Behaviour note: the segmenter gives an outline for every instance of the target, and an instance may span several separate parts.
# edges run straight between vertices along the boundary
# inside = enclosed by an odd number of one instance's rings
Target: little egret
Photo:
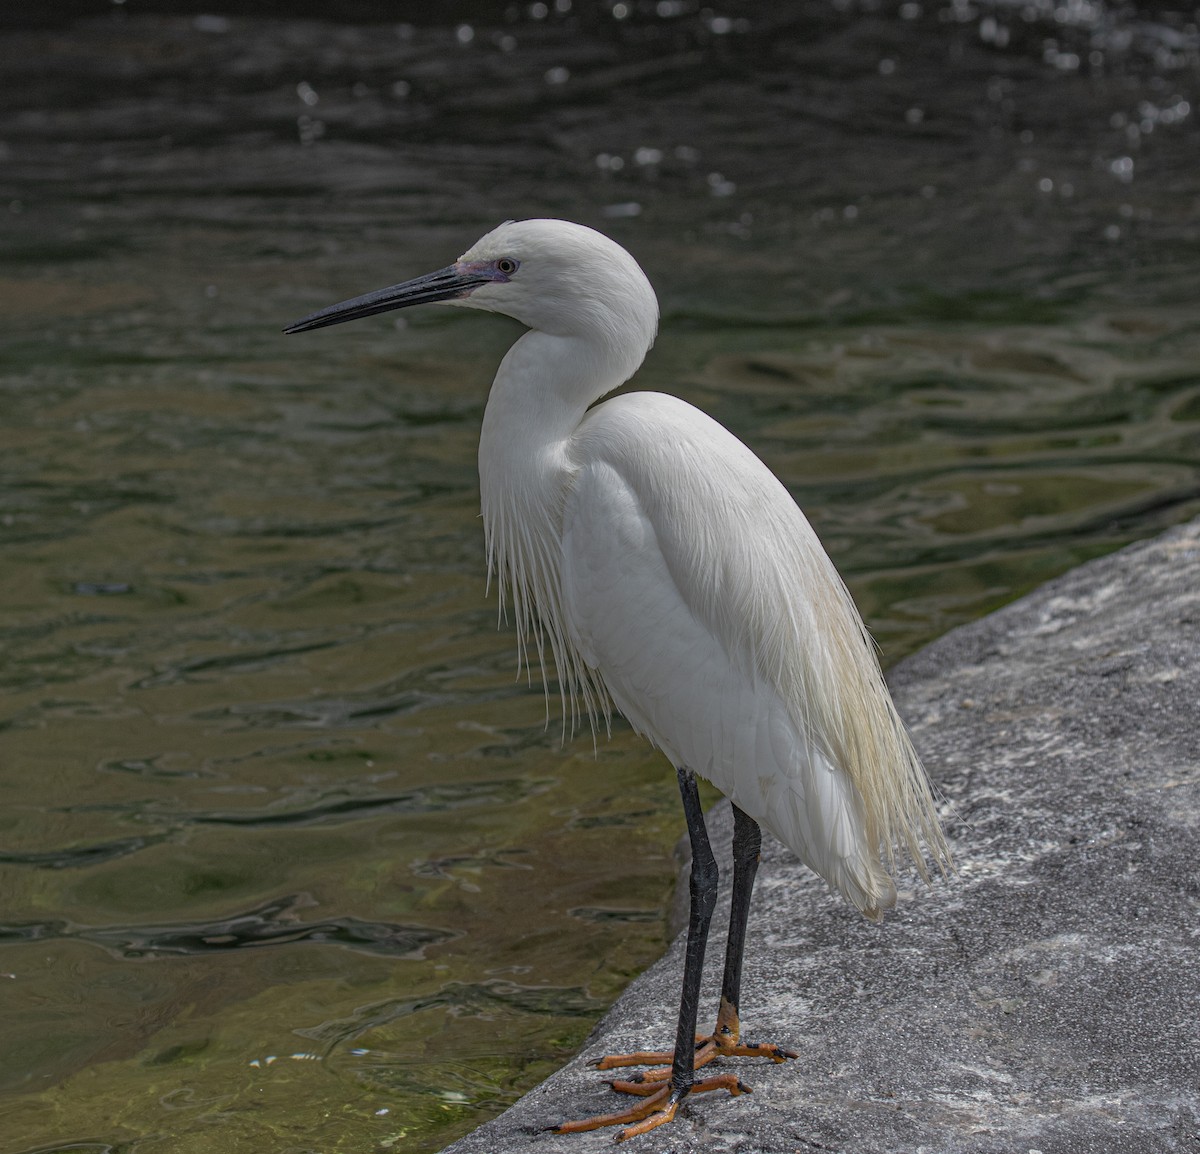
[[[657,297],[640,267],[622,247],[592,229],[560,220],[504,222],[444,269],[322,309],[285,329],[292,334],[421,303],[439,302],[507,314],[528,327],[500,363],[484,413],[478,457],[488,573],[513,600],[520,662],[550,650],[569,717],[607,718],[612,706],[664,753],[676,769],[691,843],[690,910],[682,994],[674,1050],[608,1056],[601,1069],[643,1064],[659,1067],[610,1085],[642,1099],[630,1109],[560,1126],[559,1131],[623,1125],[618,1141],[671,1120],[687,1094],[722,1087],[736,1094],[749,1089],[732,1073],[697,1079],[696,1070],[720,1056],[797,1057],[778,1045],[741,1042],[739,1012],[743,946],[763,826],[866,916],[877,920],[897,896],[888,868],[899,845],[927,877],[921,844],[943,870],[951,864],[927,778],[891,700],[869,637],[845,586],[800,509],[765,465],[726,429],[688,403],[668,395],[641,391],[594,404],[634,375],[654,340],[658,319]],[[717,870],[697,796],[696,775],[704,776],[732,800],[734,811],[732,908],[719,1009],[713,1034],[697,1038],[697,1009],[705,947],[717,891]]]

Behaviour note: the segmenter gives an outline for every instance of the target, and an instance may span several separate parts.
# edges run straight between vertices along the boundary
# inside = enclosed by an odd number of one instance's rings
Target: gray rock
[[[933,776],[955,810],[948,823],[960,873],[927,889],[913,875],[901,880],[898,908],[879,927],[864,921],[775,843],[766,847],[752,916],[743,1004],[745,1033],[799,1051],[796,1062],[728,1061],[755,1089],[735,1099],[722,1092],[689,1098],[676,1121],[628,1144],[631,1150],[792,1154],[809,1151],[1100,1154],[1200,1151],[1200,752],[1200,520],[1077,569],[989,617],[948,635],[892,671],[897,700]],[[448,1148],[447,1154],[518,1152],[580,1154],[609,1148],[613,1130],[558,1136],[541,1129],[557,1121],[611,1111],[630,1101],[609,1091],[587,1061],[608,1052],[669,1045],[676,1012],[683,943],[677,940],[666,956],[632,985],[598,1026],[578,1057],[498,1118]],[[723,941],[714,932],[701,1021],[713,1019]]]

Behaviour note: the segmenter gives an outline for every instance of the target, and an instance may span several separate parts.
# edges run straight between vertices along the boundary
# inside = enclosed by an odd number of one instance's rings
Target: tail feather
[[[870,837],[862,800],[849,778],[815,751],[809,750],[801,772],[767,775],[760,780],[760,798],[735,798],[736,803],[798,855],[804,863],[865,915],[875,920],[896,902],[896,888],[880,860],[878,843]]]

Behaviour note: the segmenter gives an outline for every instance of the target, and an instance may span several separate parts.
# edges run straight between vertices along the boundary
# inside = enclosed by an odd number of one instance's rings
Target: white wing
[[[916,822],[936,855],[940,839],[925,778],[891,704],[877,662],[844,586],[800,510],[766,467],[723,427],[682,401],[661,394],[636,393],[614,399],[591,411],[571,443],[575,479],[564,510],[561,597],[570,640],[586,664],[598,672],[619,710],[674,761],[706,777],[862,910],[873,915],[894,900],[894,888],[879,860],[879,847]]]

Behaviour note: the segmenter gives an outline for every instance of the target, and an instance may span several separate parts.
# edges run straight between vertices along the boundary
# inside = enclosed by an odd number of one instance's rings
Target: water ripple
[[[164,837],[136,837],[115,841],[89,845],[60,850],[33,852],[9,852],[0,850],[0,864],[32,867],[55,870],[84,868],[96,865],[132,854],[163,841]]]
[[[117,956],[132,959],[203,955],[244,949],[311,943],[336,945],[388,957],[419,958],[427,947],[457,938],[458,932],[418,925],[372,922],[346,916],[315,922],[301,922],[293,911],[315,903],[303,894],[277,898],[242,914],[215,921],[103,927],[73,927],[61,920],[0,925],[0,943],[74,939],[98,945]]]
[[[324,797],[309,805],[297,808],[196,814],[185,819],[193,824],[253,827],[304,826],[369,819],[384,814],[394,815],[442,812],[472,806],[496,806],[514,803],[542,791],[553,783],[552,779],[538,780],[511,778],[457,783],[439,783],[393,795],[363,796],[336,795]]]
[[[577,1017],[592,1017],[604,1008],[604,1003],[590,996],[581,987],[526,986],[502,980],[492,980],[478,983],[451,982],[435,993],[415,998],[392,999],[364,1006],[351,1016],[326,1022],[314,1027],[298,1029],[296,1033],[332,1048],[388,1023],[430,1009],[443,1008],[458,1016],[487,1017],[497,1015],[526,1014]]]

